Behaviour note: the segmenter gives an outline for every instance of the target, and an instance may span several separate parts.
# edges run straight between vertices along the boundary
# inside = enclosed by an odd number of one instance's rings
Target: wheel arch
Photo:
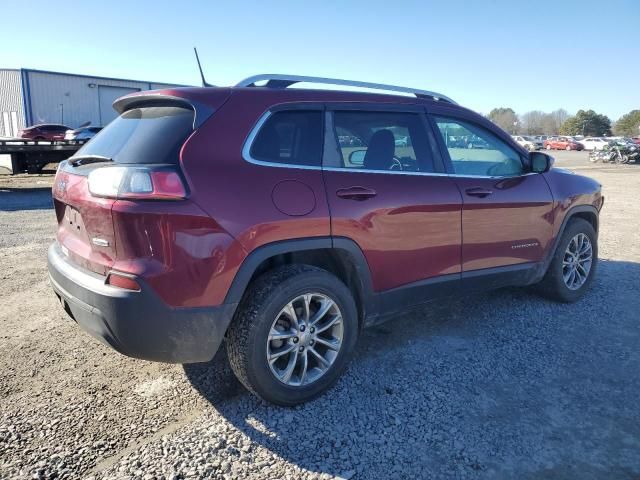
[[[350,239],[338,237],[315,237],[313,238],[301,238],[270,243],[253,250],[245,259],[239,269],[225,298],[225,303],[239,303],[253,280],[264,273],[279,266],[290,264],[303,264],[315,266],[328,271],[340,279],[349,289],[354,297],[358,311],[359,323],[362,328],[365,318],[377,314],[377,306],[373,292],[370,271],[364,255],[359,246]]]
[[[577,205],[568,210],[564,217],[561,225],[554,240],[552,248],[548,251],[544,260],[532,284],[542,279],[548,269],[557,248],[567,226],[572,220],[580,218],[585,220],[592,225],[597,235],[598,232],[599,222],[598,210],[593,205]]]

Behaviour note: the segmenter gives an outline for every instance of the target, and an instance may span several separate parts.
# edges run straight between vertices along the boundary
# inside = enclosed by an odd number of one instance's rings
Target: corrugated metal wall
[[[25,125],[25,121],[23,107],[23,100],[21,84],[21,72],[17,70],[0,69],[0,137],[7,136],[15,136],[17,133],[17,129],[22,129]]]
[[[86,122],[90,121],[92,125],[102,126],[114,118],[116,114],[110,106],[114,97],[120,96],[136,90],[145,90],[161,88],[170,88],[171,85],[135,81],[110,79],[26,70],[27,81],[25,86],[30,103],[30,111],[31,124],[44,123],[62,123],[74,128]]]

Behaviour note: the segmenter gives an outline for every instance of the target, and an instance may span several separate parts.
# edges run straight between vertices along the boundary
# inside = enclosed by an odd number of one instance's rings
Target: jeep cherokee
[[[457,296],[497,287],[537,285],[539,292],[562,302],[579,300],[593,279],[597,263],[598,216],[604,200],[598,182],[551,166],[554,159],[541,152],[528,152],[488,120],[441,94],[386,85],[281,75],[254,76],[231,88],[185,88],[135,93],[114,102],[118,117],[58,168],[52,192],[58,224],[56,242],[49,248],[48,263],[52,286],[69,316],[89,333],[124,355],[155,361],[185,363],[210,361],[224,340],[234,373],[249,390],[274,404],[293,405],[315,397],[332,385],[346,368],[361,329],[442,296]],[[366,87],[390,92],[382,93],[287,88],[300,81]],[[478,138],[478,148],[459,145],[458,138]]]

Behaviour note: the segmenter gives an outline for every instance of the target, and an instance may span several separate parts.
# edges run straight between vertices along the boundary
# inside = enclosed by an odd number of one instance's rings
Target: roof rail
[[[437,92],[415,89],[391,85],[338,79],[280,74],[261,74],[246,78],[238,83],[235,87],[257,87],[256,83],[262,81],[266,81],[264,87],[271,88],[286,88],[294,84],[302,82],[346,86],[405,93],[412,94],[419,98],[428,98],[454,104],[458,104],[450,98]]]

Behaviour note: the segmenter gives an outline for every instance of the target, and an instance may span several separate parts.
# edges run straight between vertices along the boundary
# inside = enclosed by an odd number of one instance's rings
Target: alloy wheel
[[[563,258],[562,274],[565,285],[571,290],[577,290],[584,285],[588,278],[591,268],[593,260],[593,248],[589,237],[583,233],[579,233],[572,238],[568,245]]]
[[[299,387],[308,385],[316,381],[326,373],[335,361],[342,346],[344,330],[341,311],[335,301],[326,295],[318,293],[307,293],[298,296],[284,306],[272,323],[267,341],[266,357],[271,373],[281,382],[289,386]]]

